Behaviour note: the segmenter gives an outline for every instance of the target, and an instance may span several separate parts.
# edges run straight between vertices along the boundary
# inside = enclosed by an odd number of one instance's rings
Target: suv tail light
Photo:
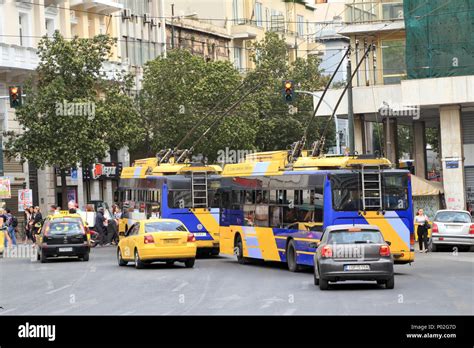
[[[433,223],[432,226],[432,231],[430,232],[435,233],[439,233],[439,231],[438,227],[436,223]]]
[[[474,224],[471,224],[469,230],[469,234],[474,234]]]
[[[390,254],[390,247],[387,245],[383,245],[381,246],[380,247],[379,252],[380,256],[387,257],[385,256],[390,256],[391,252]]]
[[[193,233],[189,233],[187,238],[187,242],[194,242],[196,241],[195,237]]]
[[[325,258],[329,258],[333,256],[333,254],[331,246],[327,245],[321,249],[321,257]]]
[[[153,244],[154,242],[153,236],[151,235],[145,235],[144,238],[144,244]]]

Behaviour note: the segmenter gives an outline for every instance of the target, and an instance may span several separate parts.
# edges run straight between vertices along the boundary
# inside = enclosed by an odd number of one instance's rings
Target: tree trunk
[[[66,175],[66,171],[65,169],[61,169],[60,172],[61,182],[61,186],[62,208],[63,210],[67,210],[67,204],[68,206],[67,197],[67,190]]]

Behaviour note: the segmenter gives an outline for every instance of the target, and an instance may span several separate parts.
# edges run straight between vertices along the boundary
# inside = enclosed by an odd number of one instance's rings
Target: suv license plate
[[[345,265],[344,268],[345,271],[365,271],[370,270],[370,266],[368,265]]]
[[[73,250],[73,248],[71,247],[67,247],[65,248],[59,248],[59,252],[72,252]]]

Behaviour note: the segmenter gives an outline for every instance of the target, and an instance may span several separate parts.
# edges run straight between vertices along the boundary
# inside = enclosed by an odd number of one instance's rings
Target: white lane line
[[[9,312],[15,311],[17,308],[11,308],[13,309],[9,309],[4,311],[0,311],[0,315],[3,315]]]
[[[69,285],[66,285],[57,289],[56,289],[46,292],[47,295],[52,294],[54,293],[65,289],[71,287],[70,283]]]
[[[172,290],[172,292],[176,292],[180,290],[189,284],[188,282],[184,282],[182,283]]]

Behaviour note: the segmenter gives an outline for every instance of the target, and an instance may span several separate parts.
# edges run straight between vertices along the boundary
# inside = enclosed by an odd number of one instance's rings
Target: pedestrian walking
[[[94,230],[98,233],[99,233],[99,246],[104,246],[106,243],[106,236],[107,238],[106,231],[106,227],[104,223],[105,221],[104,212],[104,208],[100,206],[97,210],[94,226]]]
[[[421,209],[418,209],[417,214],[415,217],[415,222],[418,226],[417,227],[417,233],[419,245],[419,248],[420,252],[425,252],[425,254],[428,250],[428,229],[430,228],[430,224],[428,216],[424,213],[423,209],[419,208]]]
[[[13,215],[12,214],[10,209],[6,209],[6,221],[7,231],[9,235],[12,242],[12,245],[17,245],[16,236],[16,228],[18,224],[18,222],[17,218]]]
[[[25,223],[24,227],[25,237],[24,242],[25,244],[29,241],[27,240],[32,240],[30,224],[31,219],[32,221],[33,213],[33,208],[31,207],[26,207],[24,212],[25,216]]]
[[[31,225],[32,227],[32,234],[33,242],[37,241],[36,240],[36,235],[38,234],[39,228],[37,225],[38,223],[42,223],[43,220],[41,211],[39,207],[40,206],[35,206],[33,212],[33,217]]]

